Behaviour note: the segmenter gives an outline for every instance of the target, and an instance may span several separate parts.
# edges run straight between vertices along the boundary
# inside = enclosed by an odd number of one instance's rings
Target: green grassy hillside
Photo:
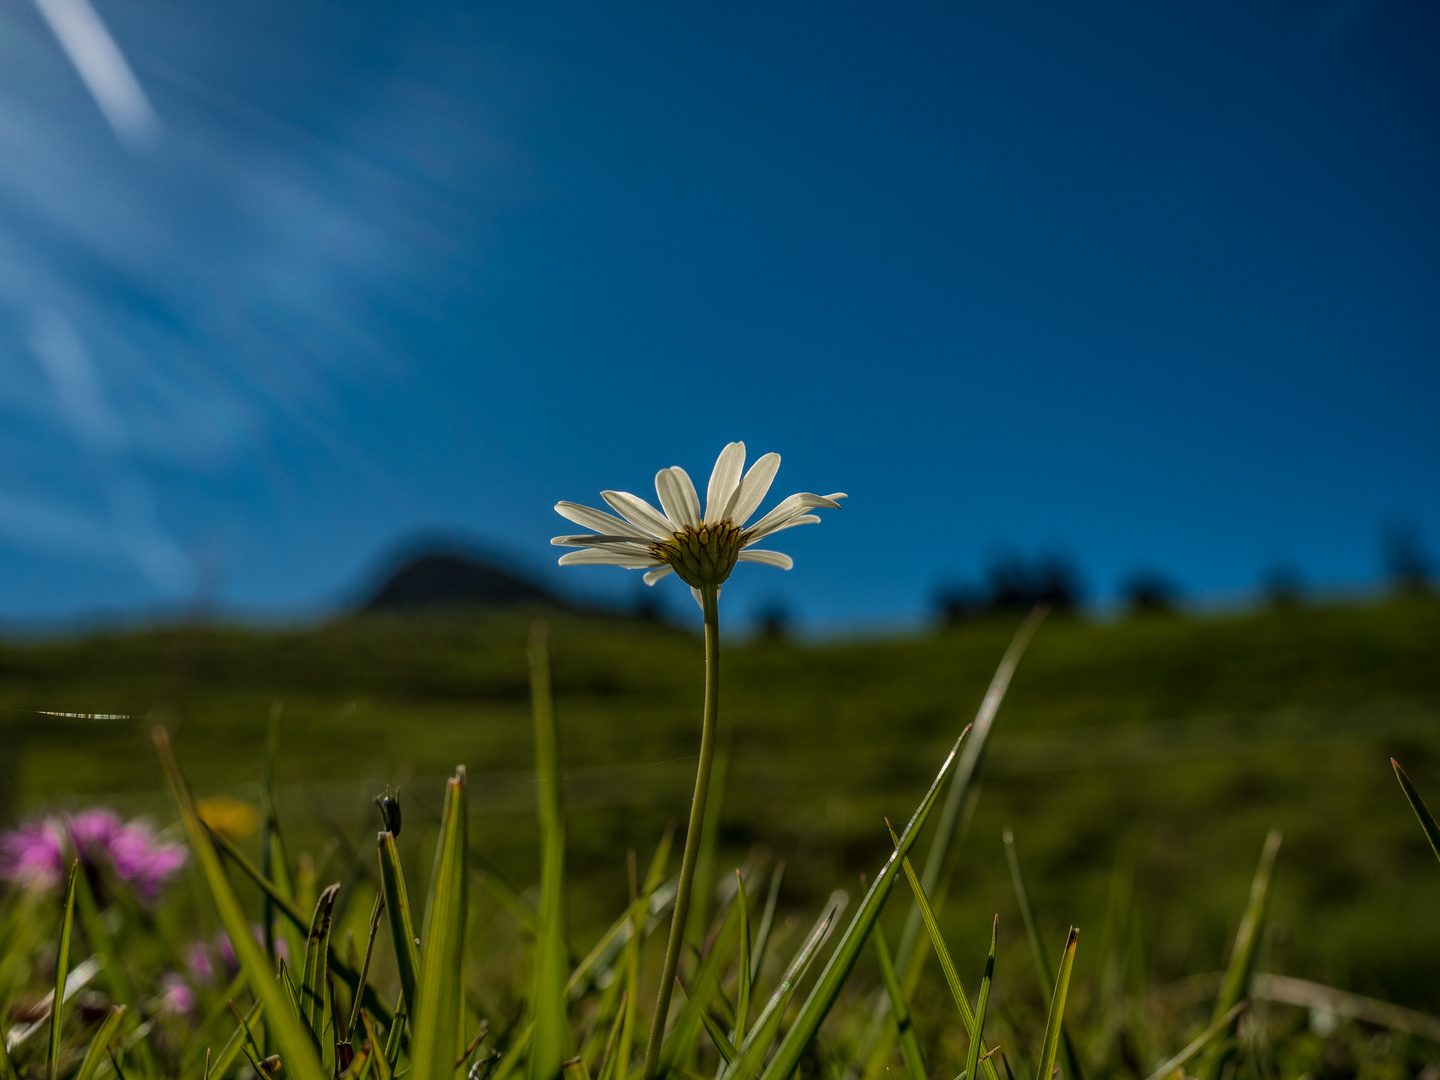
[[[1434,805],[1440,802],[1440,603],[1423,598],[1208,617],[1152,616],[1105,624],[1053,617],[1037,635],[998,719],[982,793],[962,849],[945,916],[958,953],[978,967],[991,912],[1018,927],[1000,843],[1002,827],[1013,826],[1043,921],[1055,935],[1071,921],[1099,936],[1113,882],[1133,875],[1145,969],[1155,979],[1220,968],[1267,828],[1285,830],[1268,948],[1270,968],[1440,1011],[1433,971],[1440,958],[1440,874],[1387,763],[1394,754]],[[97,800],[170,818],[146,729],[164,721],[199,792],[253,795],[268,712],[283,700],[282,810],[293,832],[318,852],[331,832],[343,838],[336,865],[350,848],[373,853],[373,795],[387,780],[403,786],[411,828],[421,828],[455,762],[470,768],[476,847],[519,886],[536,877],[525,645],[528,615],[413,618],[369,617],[304,630],[167,629],[0,647],[0,708],[6,725],[5,814]],[[805,908],[878,867],[888,848],[882,816],[904,817],[976,706],[1018,620],[997,619],[932,636],[816,644],[755,642],[732,645],[723,656],[722,731],[730,749],[721,841],[727,867],[761,844],[790,862],[788,900]],[[648,851],[667,819],[685,815],[698,737],[701,654],[696,638],[668,627],[568,616],[552,620],[553,663],[567,782],[577,941],[610,917],[624,899],[624,849]],[[123,714],[128,720],[82,720],[40,716],[38,711]],[[1081,949],[1081,969],[1101,954]]]

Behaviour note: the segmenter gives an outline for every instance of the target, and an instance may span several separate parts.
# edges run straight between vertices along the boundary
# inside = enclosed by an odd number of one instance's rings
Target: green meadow
[[[1146,615],[1106,621],[1052,615],[1036,634],[997,717],[980,789],[951,870],[941,920],[959,963],[979,971],[993,913],[1000,915],[999,981],[1033,978],[1000,835],[1013,828],[1041,928],[1057,950],[1067,925],[1082,927],[1076,986],[1095,985],[1122,954],[1128,977],[1184,995],[1186,982],[1223,969],[1267,830],[1283,830],[1263,948],[1265,969],[1440,1013],[1440,872],[1388,763],[1396,756],[1433,806],[1440,801],[1440,602],[1422,597],[1198,615]],[[469,770],[469,845],[490,874],[532,897],[539,866],[526,641],[534,617],[548,619],[566,816],[570,948],[583,953],[627,901],[626,850],[645,862],[669,820],[684,826],[698,745],[702,655],[698,635],[668,626],[593,615],[477,612],[419,617],[373,616],[280,630],[198,625],[0,646],[0,703],[5,721],[4,810],[10,820],[45,809],[102,803],[168,823],[176,820],[148,730],[164,723],[198,796],[225,794],[256,802],[269,715],[281,710],[277,798],[291,848],[314,853],[323,882],[374,874],[375,796],[387,782],[402,789],[414,875],[425,879],[446,778],[460,762]],[[979,703],[1020,615],[930,633],[822,641],[734,640],[723,649],[717,853],[700,878],[712,885],[739,864],[788,863],[780,909],[812,917],[835,887],[857,895],[891,850],[884,818],[901,827]],[[910,901],[890,903],[893,940]],[[944,998],[935,972],[919,993]],[[110,719],[52,717],[40,713],[113,714]],[[869,952],[859,967],[874,982]]]

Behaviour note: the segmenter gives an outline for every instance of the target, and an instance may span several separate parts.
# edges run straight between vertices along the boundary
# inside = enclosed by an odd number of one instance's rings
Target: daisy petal
[[[558,559],[559,565],[612,565],[630,568],[654,568],[656,560],[652,558],[599,549],[585,549],[567,553]]]
[[[674,466],[671,471],[677,476],[690,513],[696,526],[703,523],[703,515],[697,490],[693,482],[686,471],[678,466]]]
[[[657,539],[668,540],[673,538],[677,527],[646,501],[627,492],[606,490],[602,492],[602,498],[635,528]]]
[[[747,546],[773,534],[799,525],[816,524],[821,523],[821,519],[818,515],[798,512],[786,518],[767,526],[763,532],[756,535],[745,534],[745,542]]]
[[[781,527],[786,520],[799,514],[819,507],[840,508],[837,499],[846,497],[843,493],[837,493],[833,496],[821,496],[810,493],[796,493],[783,500],[758,522],[744,532],[745,543],[749,543]]]
[[[711,524],[723,520],[741,481],[746,452],[744,442],[735,441],[726,445],[717,458],[707,489],[705,522]]]
[[[573,538],[555,538],[558,539],[573,539],[581,542],[560,546],[584,547],[629,556],[648,559],[652,562],[658,562],[647,543],[639,541],[633,541],[623,538],[619,539],[595,536],[582,536]]]
[[[757,549],[747,549],[741,551],[738,556],[738,561],[752,562],[788,570],[793,568],[793,559],[789,556],[779,552]]]
[[[627,544],[635,545],[638,550],[647,550],[652,542],[651,538],[626,535],[585,534],[553,537],[550,543],[557,546],[572,546],[576,547]]]
[[[745,521],[754,513],[768,492],[781,463],[780,455],[772,452],[764,455],[756,461],[739,485],[724,516],[737,525],[743,526]]]
[[[698,527],[702,522],[698,496],[691,480],[683,468],[673,466],[656,474],[656,490],[665,513],[678,529],[688,527]]]
[[[638,537],[643,537],[648,535],[625,521],[603,511],[568,501],[561,501],[555,505],[556,513],[578,524],[604,534],[634,535]]]
[[[672,567],[667,564],[657,569],[647,572],[643,577],[644,584],[648,586],[652,586],[668,575],[674,572]]]

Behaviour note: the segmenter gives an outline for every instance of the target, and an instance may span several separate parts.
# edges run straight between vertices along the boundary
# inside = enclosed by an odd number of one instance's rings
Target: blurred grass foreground
[[[534,1064],[547,1029],[531,954],[558,940],[571,978],[554,1040],[600,1080],[630,1077],[634,1011],[653,998],[667,864],[651,858],[668,825],[685,821],[698,737],[700,647],[694,635],[651,621],[547,611],[564,830],[541,836],[527,641],[535,611],[510,611],[359,615],[314,628],[268,631],[199,626],[0,646],[4,746],[0,814],[43,848],[43,821],[74,823],[104,807],[112,816],[87,820],[112,853],[69,880],[74,942],[66,943],[63,873],[6,891],[0,969],[10,1070],[25,1075],[209,1076],[213,1064],[302,1077],[299,1057],[284,1060],[288,1019],[239,1021],[226,1005],[269,1010],[211,905],[212,867],[194,856],[151,896],[124,884],[120,848],[157,859],[184,839],[149,729],[161,724],[217,842],[251,863],[228,871],[240,908],[290,966],[281,980],[330,1074],[443,1076],[479,1030],[486,1040],[461,1056],[464,1067],[495,1080]],[[872,941],[798,1064],[805,1075],[1009,1073],[1144,1077],[1197,1034],[1211,1039],[1182,1069],[1210,1076],[1407,1076],[1440,1059],[1440,868],[1388,762],[1395,756],[1433,808],[1440,799],[1440,601],[1421,595],[1371,602],[1286,607],[1204,617],[1161,612],[1104,623],[1053,615],[1036,634],[1003,701],[932,900],[947,952],[886,994]],[[724,646],[722,732],[690,938],[665,1065],[674,1077],[758,1075],[770,1041],[746,1056],[743,1000],[754,1024],[819,914],[850,896],[812,945],[817,975],[893,850],[884,819],[902,829],[978,706],[1020,619],[993,616],[930,635],[817,643],[759,639]],[[409,985],[404,950],[375,902],[388,881],[374,797],[398,788],[405,830],[391,841],[421,943]],[[75,989],[63,1041],[46,1052],[39,1026],[65,960],[104,959]],[[331,969],[256,885],[258,872],[309,915],[325,907]],[[564,843],[564,900],[554,917],[532,885],[556,836]],[[949,956],[997,1055],[976,1058],[951,991]],[[900,868],[879,928],[894,947],[916,899]],[[338,963],[359,971],[367,947],[375,1008],[354,1008]],[[463,941],[465,983],[442,987],[431,952]],[[805,1021],[808,983],[779,1003],[769,1040]],[[876,1051],[877,1009],[900,1001],[913,1013],[913,1040],[895,1022]],[[1022,869],[1036,926],[1031,939],[1007,853]],[[1262,847],[1276,862],[1261,904],[1253,902]],[[1238,937],[1249,942],[1243,978],[1227,1002]],[[997,912],[993,993],[981,976]],[[1214,1013],[1253,995],[1240,1024]],[[1085,928],[1070,972],[1065,929]],[[423,1007],[396,1025],[411,988]],[[271,813],[284,843],[262,843]],[[423,1003],[445,999],[448,1028]],[[913,850],[918,871],[935,824]],[[131,1009],[106,1030],[114,1001]]]

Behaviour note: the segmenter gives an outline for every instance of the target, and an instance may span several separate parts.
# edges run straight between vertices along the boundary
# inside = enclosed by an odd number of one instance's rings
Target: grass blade
[[[282,957],[278,963],[278,980],[288,997],[288,1001],[294,1016],[304,1018],[301,1010],[299,993],[294,983],[284,958]]]
[[[321,1045],[325,1030],[327,958],[335,899],[340,887],[338,883],[327,888],[319,897],[308,933],[300,993],[302,1015],[315,1038],[316,1047]]]
[[[548,628],[543,621],[532,624],[529,653],[531,692],[536,744],[537,796],[540,827],[541,867],[540,900],[533,965],[530,1004],[533,1032],[529,1063],[529,1080],[555,1080],[572,1054],[566,992],[568,953],[566,942],[564,863],[565,827],[560,794],[558,736],[552,698],[548,646]]]
[[[1016,631],[994,674],[971,725],[971,736],[955,769],[954,776],[939,817],[920,880],[927,896],[933,895],[938,885],[962,816],[963,807],[980,771],[994,722],[1019,663],[1032,637],[1049,612],[1049,605],[1041,603],[1032,609]],[[897,971],[903,977],[908,970],[919,939],[922,918],[916,905],[908,915],[897,956]]]
[[[1227,1014],[1243,997],[1248,984],[1267,906],[1274,865],[1282,840],[1281,832],[1273,829],[1267,836],[1252,884],[1249,899],[1237,932],[1230,961],[1225,973],[1212,1018],[1217,1021]],[[1208,1080],[1219,1080],[1229,1051],[1223,1044],[1207,1057],[1205,1073]]]
[[[759,975],[774,924],[774,918],[780,892],[785,875],[786,865],[785,860],[778,860],[772,873],[767,899],[752,954],[752,961],[750,973],[752,985]]]
[[[49,1051],[48,1055],[49,1077],[58,1077],[58,1063],[63,1021],[65,984],[69,971],[69,956],[72,943],[79,858],[73,861],[69,872],[57,949],[55,982],[51,1008]]]
[[[369,1057],[374,1062],[374,1066],[378,1080],[392,1080],[393,1074],[390,1063],[387,1057],[385,1044],[378,1037],[369,1014],[362,1011],[361,1019],[364,1026],[369,1047]]]
[[[1403,769],[1395,759],[1391,757],[1391,763],[1404,793],[1419,821],[1437,857],[1440,858],[1440,827]]]
[[[998,915],[996,915],[992,927],[992,939],[980,987],[975,1013],[975,1018],[967,1055],[966,1076],[971,1077],[976,1076],[980,1058],[984,1027],[995,963],[996,945],[998,933]]]
[[[903,860],[903,868],[921,913],[923,923],[930,937],[931,945],[937,957],[954,1001],[960,1013],[968,1035],[973,1040],[982,1044],[982,1055],[984,1050],[982,1033],[976,1030],[975,1019],[951,956],[942,935],[932,907],[909,858]],[[994,1067],[987,1057],[982,1057],[988,1080],[999,1080]],[[899,841],[892,829],[890,834],[899,851]]]
[[[968,726],[962,732],[912,816],[898,845],[876,878],[831,956],[800,1012],[763,1074],[765,1080],[788,1080],[833,1005],[892,889],[902,861],[922,830],[941,788],[949,777],[970,730]]]
[[[0,1032],[0,1080],[19,1080],[19,1076],[11,1059],[6,1044],[6,1038]]]
[[[663,884],[676,827],[672,821],[666,828],[649,867],[644,881],[633,904],[630,937],[626,944],[626,986],[623,1006],[621,1010],[624,1020],[616,1053],[617,1059],[615,1070],[622,1080],[627,1076],[634,1046],[639,1014],[638,1000],[642,937],[645,922],[655,890]]]
[[[138,1005],[139,997],[122,963],[111,933],[101,916],[100,910],[87,876],[82,873],[77,877],[76,908],[83,931],[92,949],[105,958],[103,973],[114,1000],[125,1007],[133,1025],[136,1017],[143,1017]],[[142,1038],[135,1047],[141,1060],[142,1072],[147,1078],[158,1075],[149,1041]]]
[[[1064,1012],[1079,932],[1077,928],[1071,927],[1063,951],[1050,1005],[1040,1062],[1035,1080],[1050,1080],[1054,1067],[1059,1045]]]
[[[1241,1013],[1248,1007],[1248,1001],[1242,1000],[1234,1005],[1225,1015],[1215,1021],[1191,1043],[1152,1073],[1147,1080],[1165,1080],[1179,1070],[1218,1037],[1228,1032]]]
[[[752,968],[750,921],[748,901],[742,876],[737,868],[736,873],[737,893],[735,902],[739,913],[739,934],[738,981],[733,1038],[742,1038],[746,1028],[752,984],[751,972]]]
[[[910,1080],[926,1080],[924,1060],[904,993],[894,968],[893,961],[881,926],[877,923],[872,932],[884,986],[890,1005],[890,1014],[894,1020]]]
[[[268,877],[248,859],[233,841],[206,826],[206,830],[217,851],[225,856],[253,882],[271,900],[275,910],[284,915],[290,925],[303,931],[308,929],[310,919],[289,897],[288,893]],[[328,957],[329,970],[346,983],[352,992],[360,993],[360,979],[355,969],[338,954],[332,944]],[[364,1006],[388,1024],[393,1020],[393,1012],[372,987],[366,986],[363,991]]]
[[[1002,832],[1006,858],[1029,944],[1042,999],[1050,994],[1049,973],[1053,965],[1040,933],[1021,868],[1012,831],[1008,827]],[[1061,1024],[1061,1048],[1064,1055],[1064,1074],[1072,1080],[1084,1080],[1078,1058],[1068,1030]]]
[[[153,736],[162,765],[179,808],[191,849],[209,887],[214,904],[255,999],[265,1004],[266,1030],[274,1036],[289,1080],[326,1080],[308,1032],[290,1008],[283,991],[270,972],[268,958],[251,935],[249,922],[235,895],[205,828],[200,820],[193,797],[176,760],[166,730],[156,727]]]
[[[700,963],[688,987],[683,987],[687,998],[670,1029],[663,1039],[660,1050],[661,1073],[672,1069],[689,1060],[703,1026],[703,1018],[709,1007],[711,1000],[719,989],[719,970],[731,948],[738,924],[733,907],[726,913],[711,950]]]
[[[412,1026],[413,1044],[411,1075],[415,1080],[452,1080],[461,1037],[460,1027],[463,998],[464,939],[468,908],[466,771],[460,766],[455,777],[447,782],[446,800],[427,904],[423,934],[424,954],[420,969],[419,999]]]
[[[222,1080],[226,1077],[236,1057],[240,1054],[241,1048],[249,1038],[250,1026],[263,1014],[263,1003],[257,1000],[243,1017],[216,1057],[212,1059],[209,1075]]]
[[[997,667],[972,723],[972,737],[955,769],[954,777],[939,815],[920,880],[927,896],[935,897],[960,832],[975,804],[976,784],[994,723],[1019,663],[1034,634],[1049,612],[1049,604],[1036,604],[1017,629]],[[918,965],[923,961],[922,920],[918,906],[912,905],[902,932],[896,962],[902,985],[913,991],[919,976]],[[890,1053],[885,1020],[887,1001],[882,999],[853,1060],[865,1063],[863,1072],[867,1080],[877,1080]],[[851,1080],[861,1072],[855,1064],[845,1071],[847,1080]]]
[[[829,935],[844,899],[844,893],[834,894],[825,912],[812,928],[749,1034],[737,1048],[737,1058],[733,1065],[723,1073],[723,1080],[749,1080],[760,1066],[782,1020],[784,1014],[799,982],[803,979],[819,949]],[[775,1067],[773,1058],[766,1075]]]
[[[723,1061],[725,1066],[731,1065],[737,1055],[737,1050],[720,1023],[707,1011],[702,1011],[700,1015],[706,1031]]]
[[[110,1009],[91,1040],[78,1071],[73,1076],[72,1080],[92,1080],[102,1060],[107,1058],[108,1045],[115,1036],[126,1011],[125,1005],[116,1005]]]
[[[628,1005],[628,991],[622,994],[621,1000],[605,1043],[596,1073],[597,1080],[610,1080],[611,1075],[616,1069],[618,1058],[616,1054],[621,1032],[625,1024]]]
[[[352,1010],[342,1037],[347,1041],[351,1039],[359,1024],[364,998],[364,989],[368,988],[368,977],[375,941],[384,904],[383,896],[377,894],[374,901],[364,957],[358,974],[358,987],[352,996]]]
[[[565,1061],[562,1066],[562,1074],[563,1080],[592,1080],[583,1058],[578,1056]]]
[[[420,963],[417,939],[408,899],[408,893],[394,837],[389,831],[378,834],[379,859],[385,908],[388,913],[402,994],[408,1016],[416,1016]]]

